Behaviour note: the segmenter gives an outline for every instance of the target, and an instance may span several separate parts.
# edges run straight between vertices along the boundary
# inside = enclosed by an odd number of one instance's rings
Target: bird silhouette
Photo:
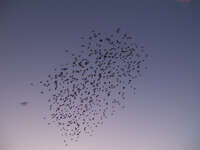
[[[27,106],[28,104],[28,102],[26,101],[22,102],[19,104],[22,106]]]

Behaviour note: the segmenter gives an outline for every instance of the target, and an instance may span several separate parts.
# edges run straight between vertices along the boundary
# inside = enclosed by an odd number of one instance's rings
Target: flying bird
[[[22,102],[19,104],[22,106],[27,106],[28,104],[28,102],[26,101]]]

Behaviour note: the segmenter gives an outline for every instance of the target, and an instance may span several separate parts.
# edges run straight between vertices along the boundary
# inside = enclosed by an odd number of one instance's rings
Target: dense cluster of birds
[[[53,73],[49,74],[45,80],[40,81],[40,85],[44,88],[41,92],[41,94],[50,93],[50,98],[48,99],[49,109],[49,113],[47,118],[50,122],[48,124],[53,123],[57,125],[66,145],[71,141],[78,141],[81,134],[93,135],[96,128],[103,124],[105,119],[115,114],[119,108],[125,108],[125,102],[127,89],[131,90],[134,92],[136,89],[133,82],[137,77],[141,76],[142,72],[146,67],[144,62],[148,56],[143,47],[136,43],[134,38],[126,33],[122,32],[120,28],[117,28],[113,34],[107,35],[93,30],[89,32],[89,34],[80,38],[83,42],[80,47],[81,51],[74,53],[68,49],[64,51],[72,58],[71,62],[60,66],[54,69]]]

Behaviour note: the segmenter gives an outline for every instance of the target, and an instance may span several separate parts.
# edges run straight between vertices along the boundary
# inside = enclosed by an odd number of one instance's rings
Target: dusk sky
[[[200,53],[200,1],[196,0],[116,0],[103,0],[99,1],[91,0],[0,0],[0,150],[118,150],[200,150],[200,144]],[[137,88],[135,96],[132,92],[128,92],[126,108],[117,112],[115,116],[111,117],[105,121],[103,125],[96,129],[95,134],[91,137],[83,134],[77,143],[73,143],[66,147],[63,143],[63,139],[55,126],[48,126],[46,121],[42,119],[48,111],[47,104],[48,96],[39,94],[40,89],[36,86],[31,87],[30,83],[39,81],[45,79],[48,73],[52,72],[53,68],[70,60],[70,57],[64,52],[66,48],[72,50],[80,49],[80,37],[85,35],[90,31],[94,29],[100,32],[111,33],[118,27],[131,35],[135,36],[138,42],[145,47],[145,50],[150,56],[147,62],[148,69],[144,71],[142,77],[137,79],[135,83]],[[29,102],[23,106],[19,104],[23,102]]]

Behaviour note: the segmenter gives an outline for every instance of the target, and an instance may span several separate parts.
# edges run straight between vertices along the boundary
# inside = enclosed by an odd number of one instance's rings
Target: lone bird
[[[20,103],[21,106],[25,106],[28,105],[28,102],[26,101]]]

